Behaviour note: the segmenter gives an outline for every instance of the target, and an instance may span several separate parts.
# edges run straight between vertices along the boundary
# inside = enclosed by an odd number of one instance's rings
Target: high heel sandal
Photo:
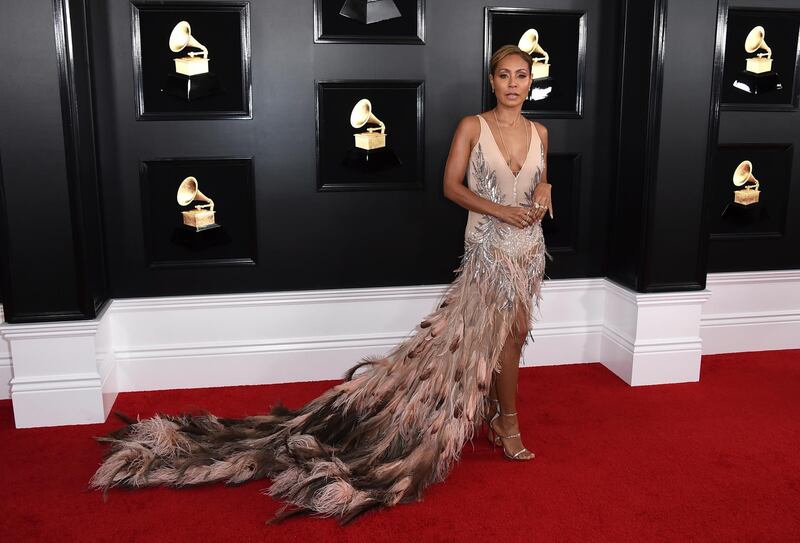
[[[522,461],[532,460],[536,456],[533,452],[524,447],[512,455],[508,451],[505,446],[503,440],[522,436],[520,432],[504,436],[499,434],[490,422],[490,426],[496,437],[500,439],[501,445],[505,456],[511,460]],[[520,458],[519,456],[527,451],[531,456],[527,458]],[[514,416],[518,414],[516,413],[502,413],[503,416]],[[494,421],[496,417],[491,419]]]
[[[488,423],[487,436],[488,441],[494,446],[502,446],[502,442],[492,426],[493,421],[500,416],[500,404],[499,399],[486,398],[491,402],[495,404],[495,413],[491,418]]]

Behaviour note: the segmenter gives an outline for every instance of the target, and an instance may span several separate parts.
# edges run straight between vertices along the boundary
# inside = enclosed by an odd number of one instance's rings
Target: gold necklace
[[[500,135],[502,144],[506,154],[508,157],[506,160],[509,169],[515,177],[518,175],[522,168],[522,165],[516,173],[511,167],[511,155],[506,146],[503,135],[501,127],[496,113],[496,109],[492,110]],[[527,123],[525,126],[526,136],[526,155],[530,145],[529,134]],[[515,126],[516,122],[521,115],[519,113],[512,124],[512,127]]]

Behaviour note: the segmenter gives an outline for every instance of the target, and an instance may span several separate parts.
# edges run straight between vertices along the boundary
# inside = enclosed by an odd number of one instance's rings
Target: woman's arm
[[[547,178],[548,172],[547,168],[548,150],[548,142],[549,132],[545,126],[537,122],[533,122],[534,126],[535,126],[543,145],[543,150],[544,154],[543,159],[543,169],[542,174],[540,179],[540,183],[548,183]]]
[[[459,205],[471,211],[496,217],[502,221],[521,228],[526,226],[526,218],[527,210],[520,207],[497,204],[479,196],[463,184],[472,148],[480,136],[480,129],[479,120],[474,116],[462,118],[456,130],[453,139],[445,168],[443,186],[444,196]]]
[[[554,213],[551,196],[551,185],[547,179],[548,171],[547,167],[548,151],[548,138],[549,134],[547,128],[538,122],[533,122],[534,126],[538,133],[543,146],[543,164],[541,177],[539,182],[534,190],[534,201],[538,202],[543,207],[538,210],[535,215],[537,220],[544,219],[545,210],[549,212],[550,217],[554,219]]]

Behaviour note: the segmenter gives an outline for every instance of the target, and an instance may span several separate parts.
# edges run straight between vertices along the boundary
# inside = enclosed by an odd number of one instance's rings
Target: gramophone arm
[[[766,56],[766,58],[770,59],[771,58],[771,54],[772,52],[770,47],[764,42],[762,42],[761,46],[758,48],[766,51],[763,53],[757,53],[757,56],[761,57]]]
[[[380,131],[381,134],[385,133],[385,125],[384,123],[379,121],[380,125],[377,127],[369,127],[368,126],[367,131],[371,133],[371,132]]]
[[[214,210],[214,204],[213,200],[207,197],[203,198],[205,199],[203,200],[207,202],[206,204],[197,205],[193,206],[198,210],[203,209],[208,209],[213,212]]]
[[[204,46],[203,45],[198,43],[198,45],[201,50],[202,51],[194,51],[188,52],[188,56],[194,57],[200,55],[202,55],[206,60],[208,57],[208,49]]]
[[[531,56],[536,53],[541,53],[544,57],[544,62],[546,65],[549,61],[549,55],[538,43],[536,47],[531,53]]]

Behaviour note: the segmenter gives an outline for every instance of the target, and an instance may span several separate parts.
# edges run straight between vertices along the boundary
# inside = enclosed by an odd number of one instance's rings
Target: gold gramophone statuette
[[[745,50],[749,53],[756,53],[756,56],[752,57],[746,59],[746,71],[753,73],[763,73],[772,71],[772,51],[765,41],[765,30],[763,26],[756,26],[747,35],[744,46]],[[759,54],[758,50],[765,51]]]
[[[372,107],[371,102],[365,98],[358,101],[352,110],[350,117],[350,123],[353,128],[360,128],[368,124],[377,124],[377,127],[368,127],[366,131],[354,134],[356,147],[361,149],[368,150],[382,148],[386,146],[386,141],[385,124],[372,113]]]
[[[187,47],[191,47],[201,51],[189,51],[186,56],[174,59],[176,72],[188,76],[209,73],[209,66],[208,49],[194,38],[191,33],[191,25],[186,21],[180,21],[174,28],[171,33],[169,40],[169,47],[173,52],[178,53],[182,51]]]
[[[525,32],[519,41],[518,47],[532,56],[533,61],[532,68],[532,79],[539,79],[549,77],[549,71],[550,67],[549,60],[549,55],[541,46],[539,42],[539,35],[536,29],[531,28]]]
[[[744,160],[736,168],[733,175],[733,185],[744,188],[734,191],[734,201],[739,204],[744,205],[748,205],[758,203],[760,194],[759,186],[759,182],[752,174],[753,166],[749,160]]]
[[[746,58],[746,68],[738,74],[732,85],[736,89],[752,95],[765,94],[781,90],[783,87],[778,73],[773,70],[772,51],[765,41],[765,28],[761,26],[754,26],[745,39],[744,48],[748,54],[756,53],[754,56]]]
[[[214,202],[198,190],[198,180],[194,177],[190,176],[185,178],[181,183],[177,192],[177,202],[182,206],[186,206],[197,200],[207,202],[206,204],[195,205],[193,210],[186,211],[182,211],[183,220],[183,224],[193,228],[197,231],[200,231],[220,226],[215,223],[215,217]]]

